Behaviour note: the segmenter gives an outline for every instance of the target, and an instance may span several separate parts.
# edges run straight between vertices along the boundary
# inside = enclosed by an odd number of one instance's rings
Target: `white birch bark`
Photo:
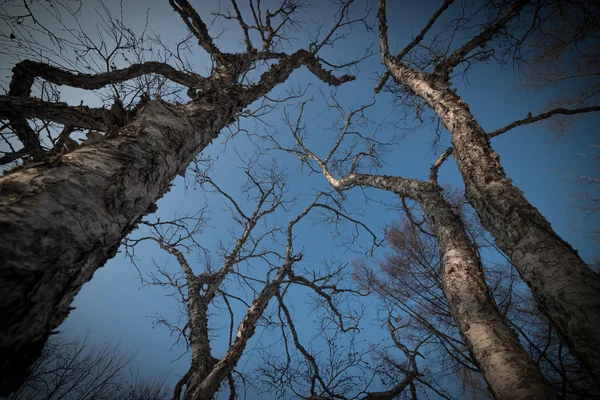
[[[387,66],[395,80],[412,89],[433,108],[451,134],[455,158],[466,188],[466,197],[477,212],[485,229],[491,233],[499,246],[511,260],[531,290],[540,308],[553,322],[573,353],[592,373],[596,380],[600,382],[600,277],[587,266],[572,247],[556,234],[550,224],[524,196],[506,175],[500,163],[498,154],[492,149],[487,136],[464,102],[444,85],[436,89],[422,74],[391,63]]]
[[[385,0],[379,0],[380,46],[384,65],[397,83],[409,89],[422,99],[438,116],[451,135],[455,158],[466,188],[466,197],[478,214],[484,228],[491,233],[499,247],[507,254],[532,292],[540,309],[554,324],[574,355],[592,374],[600,383],[600,276],[591,270],[570,245],[557,235],[548,222],[506,175],[500,163],[498,154],[491,147],[488,136],[476,120],[466,103],[450,89],[449,74],[465,55],[488,40],[526,5],[527,1],[519,0],[496,22],[455,52],[430,74],[415,70],[391,56],[387,44],[387,26],[385,16]]]
[[[520,343],[516,335],[505,322],[487,288],[480,260],[469,240],[463,222],[453,211],[450,205],[443,197],[439,186],[421,181],[389,176],[377,176],[362,174],[352,174],[338,180],[324,169],[326,178],[336,188],[359,186],[366,186],[386,190],[419,202],[430,221],[440,246],[444,292],[460,331],[491,389],[497,399],[550,399],[557,398],[554,390]]]

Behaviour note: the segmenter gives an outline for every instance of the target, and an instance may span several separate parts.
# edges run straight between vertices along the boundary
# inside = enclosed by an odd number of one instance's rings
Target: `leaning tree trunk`
[[[450,306],[453,316],[466,340],[470,351],[480,368],[496,399],[547,399],[558,398],[549,382],[543,376],[540,370],[519,342],[517,337],[500,314],[495,303],[486,286],[479,257],[469,241],[462,221],[438,192],[422,196],[421,205],[432,222],[432,226],[439,243],[442,264],[444,292]]]
[[[116,137],[82,145],[73,152],[25,167],[0,178],[0,335],[0,395],[6,395],[20,383],[27,373],[27,367],[38,355],[47,337],[67,316],[72,300],[84,283],[91,279],[95,270],[115,255],[122,238],[135,227],[141,217],[152,210],[154,202],[168,191],[170,183],[239,111],[240,105],[234,95],[206,111],[194,107],[192,119],[185,114],[195,105],[173,106],[161,101],[151,101],[144,105],[130,124],[120,129]]]
[[[431,223],[440,248],[444,294],[447,299],[454,317],[472,355],[497,399],[552,399],[557,398],[553,388],[541,373],[539,366],[535,364],[520,343],[517,336],[508,326],[498,310],[496,304],[487,287],[480,260],[466,233],[466,229],[460,217],[455,214],[450,205],[443,197],[442,190],[437,184],[399,177],[361,174],[353,174],[337,180],[324,168],[324,173],[329,182],[336,188],[359,186],[365,186],[386,190],[418,202]]]
[[[467,198],[477,212],[484,226],[494,237],[498,245],[510,258],[527,284],[531,289],[540,308],[553,322],[573,353],[592,373],[600,383],[600,276],[591,270],[572,247],[555,233],[550,224],[535,207],[526,200],[523,194],[507,177],[499,161],[499,156],[491,147],[485,132],[477,123],[467,107],[461,104],[460,99],[451,95],[445,97],[448,110],[443,119],[452,134],[452,141],[459,170],[465,183]]]
[[[386,66],[396,81],[412,90],[434,110],[451,134],[455,157],[466,188],[466,197],[478,214],[485,229],[491,233],[499,246],[509,257],[526,283],[530,288],[541,311],[550,318],[576,358],[592,373],[596,381],[600,382],[600,276],[591,270],[574,249],[554,232],[549,222],[525,198],[523,194],[507,177],[499,161],[499,156],[491,147],[488,136],[478,123],[466,104],[450,89],[445,81],[414,71],[389,57],[385,57]]]

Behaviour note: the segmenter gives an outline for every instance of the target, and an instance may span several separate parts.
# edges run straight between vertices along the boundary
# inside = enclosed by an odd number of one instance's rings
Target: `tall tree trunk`
[[[592,372],[596,380],[600,383],[600,276],[591,270],[572,247],[555,233],[550,224],[537,209],[526,200],[523,194],[507,177],[499,161],[499,156],[491,147],[485,133],[465,106],[461,106],[460,99],[449,96],[453,103],[450,111],[443,120],[452,133],[452,141],[459,170],[465,183],[467,198],[477,212],[484,226],[494,237],[498,245],[510,258],[527,284],[531,289],[540,308],[554,323],[576,357]]]
[[[388,56],[384,58],[389,71],[397,82],[411,89],[435,111],[451,134],[455,157],[466,188],[466,197],[477,212],[485,229],[491,233],[499,246],[513,262],[521,276],[530,288],[542,312],[550,318],[576,358],[590,370],[596,381],[600,382],[600,276],[590,269],[573,248],[556,234],[547,220],[526,199],[523,194],[506,175],[500,163],[498,154],[493,150],[486,134],[470,111],[468,105],[450,90],[446,82],[412,70]]]
[[[209,110],[194,109],[194,104],[176,107],[160,101],[150,101],[141,109],[136,118],[113,138],[83,145],[73,152],[23,168],[0,178],[0,354],[0,395],[6,395],[20,383],[27,373],[27,367],[38,355],[47,337],[67,316],[71,302],[84,283],[91,279],[95,270],[115,255],[122,238],[135,227],[140,218],[151,210],[152,204],[169,190],[169,184],[239,111],[241,107],[235,96],[229,96],[227,102],[220,102]]]
[[[444,292],[460,330],[464,336],[472,354],[490,387],[496,399],[547,399],[558,398],[549,382],[543,376],[540,370],[519,342],[517,337],[500,314],[494,301],[487,288],[480,259],[469,241],[462,221],[452,210],[449,204],[442,197],[440,193],[424,195],[421,203],[424,210],[431,219],[434,231],[439,243],[442,263]]]
[[[362,174],[353,174],[336,181],[329,173],[324,173],[333,187],[368,186],[393,192],[401,196],[408,197],[420,203],[432,226],[440,246],[444,292],[454,317],[472,355],[497,399],[550,399],[557,398],[554,390],[520,343],[517,336],[508,326],[498,310],[495,302],[486,285],[480,260],[469,240],[461,218],[454,213],[450,205],[443,197],[439,186],[421,181],[389,176],[377,176]]]

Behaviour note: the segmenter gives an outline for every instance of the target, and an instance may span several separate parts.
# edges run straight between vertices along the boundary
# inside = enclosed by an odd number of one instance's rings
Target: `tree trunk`
[[[151,211],[152,204],[169,190],[170,183],[234,116],[241,106],[234,95],[227,101],[203,111],[193,104],[175,107],[160,101],[149,101],[140,111],[132,123],[120,129],[116,137],[85,144],[73,152],[25,167],[0,178],[0,355],[0,395],[5,395],[18,386],[27,373],[27,367],[37,356],[50,332],[66,318],[71,302],[84,283],[91,279],[95,270],[116,254],[121,239],[133,229],[141,217]]]
[[[574,249],[554,232],[549,222],[525,198],[523,194],[507,177],[500,163],[498,154],[490,146],[489,138],[471,113],[467,104],[449,89],[448,84],[425,78],[425,74],[414,71],[386,57],[386,65],[397,82],[411,89],[435,111],[451,134],[455,157],[466,188],[466,197],[477,212],[485,229],[492,234],[498,245],[509,257],[532,292],[541,311],[550,318],[576,358],[592,373],[596,381],[600,383],[600,276],[591,270]]]
[[[393,192],[401,196],[408,197],[420,203],[432,226],[440,246],[444,292],[454,317],[472,355],[497,399],[552,399],[557,398],[554,390],[519,342],[518,337],[508,326],[498,310],[495,302],[486,285],[480,260],[468,237],[462,221],[453,211],[450,205],[443,197],[439,186],[421,181],[390,176],[377,176],[362,174],[352,174],[338,181],[326,174],[327,179],[334,187],[351,186],[368,186]]]
[[[539,366],[535,365],[529,355],[521,345],[516,335],[508,326],[500,314],[495,303],[486,286],[481,263],[475,249],[471,246],[461,219],[454,212],[439,192],[424,195],[421,203],[425,212],[431,219],[434,232],[439,242],[442,264],[444,292],[460,330],[465,338],[471,353],[479,366],[496,399],[549,399],[558,398],[549,382],[542,376]]]
[[[451,131],[455,157],[465,184],[467,198],[477,212],[485,229],[493,235],[498,245],[510,258],[527,284],[531,289],[540,308],[553,322],[573,353],[592,373],[600,383],[600,276],[591,270],[574,249],[556,234],[547,220],[525,198],[522,191],[515,187],[507,177],[499,161],[499,156],[493,150],[486,135],[466,107],[460,107],[459,99],[454,99],[454,108],[444,119],[447,126]]]

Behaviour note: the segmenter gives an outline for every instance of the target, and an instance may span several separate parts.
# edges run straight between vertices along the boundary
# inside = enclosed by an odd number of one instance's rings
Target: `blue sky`
[[[175,340],[164,327],[153,327],[150,316],[157,313],[176,316],[176,304],[161,288],[149,287],[141,289],[137,270],[120,254],[95,273],[94,280],[84,286],[74,303],[75,309],[59,329],[70,337],[81,337],[90,329],[93,340],[119,342],[123,348],[137,353],[135,363],[143,374],[169,375],[168,384],[174,384],[189,364],[189,355],[175,361],[184,350],[180,347],[170,348]],[[572,207],[573,202],[566,194],[585,189],[565,181],[576,174],[589,174],[591,163],[579,154],[598,154],[598,149],[588,145],[598,143],[599,116],[587,116],[575,125],[574,132],[555,139],[544,124],[520,127],[492,140],[507,174],[551,223],[556,232],[575,247],[588,263],[600,255],[598,245],[580,232],[598,225],[598,216],[586,216]],[[526,116],[528,112],[539,113],[554,93],[549,91],[530,93],[517,89],[519,83],[512,70],[489,64],[471,70],[468,83],[456,81],[455,86],[483,127],[490,131]],[[232,220],[222,201],[199,190],[185,190],[184,179],[177,177],[172,190],[158,202],[158,216],[165,219],[177,214],[194,213],[208,201],[211,220],[202,237],[202,244],[207,248],[214,248],[220,239],[227,243]],[[437,155],[431,150],[432,129],[426,127],[408,135],[386,160],[381,173],[424,179]],[[359,255],[339,246],[326,227],[305,219],[297,230],[296,248],[303,248],[304,258],[299,267],[318,270],[325,258],[347,263]],[[211,178],[242,202],[244,197],[240,190],[244,182],[237,153],[252,154],[254,147],[242,134],[225,144],[223,135],[205,153],[217,158]],[[316,152],[324,156],[332,142],[332,134],[324,129],[334,121],[336,114],[322,112],[325,108],[318,89],[329,90],[304,69],[293,73],[287,83],[277,88],[271,95],[282,94],[286,88],[312,83],[311,92],[316,99],[311,105],[310,136],[306,143]],[[175,42],[185,34],[183,24],[165,1],[147,1],[125,4],[124,16],[135,32],[143,27],[146,8],[149,8],[150,28],[168,42]],[[440,1],[420,1],[404,11],[389,5],[390,43],[400,49],[426,22]],[[302,174],[294,156],[278,153],[273,155],[280,165],[287,167],[291,191],[299,196],[296,207],[292,207],[286,215],[277,214],[283,225],[306,205],[317,190],[328,189],[323,176]],[[356,107],[370,101],[378,74],[382,72],[379,55],[375,54],[360,65],[358,80],[346,84],[338,90],[338,98],[345,107]],[[366,204],[358,188],[348,195],[349,208],[358,208],[365,214],[364,221],[382,238],[382,228],[398,217],[398,212],[372,202]],[[322,57],[350,59],[369,45],[376,45],[376,34],[357,27],[348,40],[341,41],[335,49],[326,49]],[[148,242],[137,250],[139,257],[138,267],[145,273],[154,269],[152,261],[176,269],[175,260]],[[299,293],[291,305],[299,325],[304,319],[300,333],[308,343],[313,335],[310,322],[317,317],[309,312],[309,299]],[[397,123],[401,115],[388,93],[377,95],[377,103],[370,111],[371,118]],[[215,44],[227,51],[240,50],[241,32],[234,26],[225,26],[225,30],[217,23],[210,27],[211,33],[221,33]],[[244,120],[244,126],[252,132],[277,131],[280,137],[288,137],[280,109],[264,117],[270,127]],[[228,322],[215,312],[212,322],[216,328],[213,349],[216,357],[223,354]],[[364,341],[375,341],[384,336],[375,320],[376,310],[371,309],[364,319]],[[326,20],[336,9],[317,2],[302,15],[303,21]],[[440,184],[462,185],[454,161],[451,157],[440,170]],[[259,343],[270,342],[272,333],[259,330],[247,349],[251,351],[239,364],[252,363],[253,350]],[[64,100],[77,105],[82,98],[92,105],[99,103],[95,97],[73,90],[63,89]],[[218,2],[192,2],[201,16],[211,22],[209,12],[218,9]],[[196,49],[194,63],[202,74],[208,65],[202,50]],[[391,204],[397,201],[391,194],[368,190],[372,198]],[[84,27],[93,26],[97,15],[87,10],[80,21]],[[294,46],[300,47],[306,43],[306,34],[297,31]],[[449,146],[449,135],[444,131],[440,151]],[[370,237],[363,235],[361,244],[366,245]],[[379,258],[386,250],[381,247],[375,255]],[[253,204],[245,204],[245,210],[253,210]],[[188,261],[195,261],[194,255],[188,255]]]

